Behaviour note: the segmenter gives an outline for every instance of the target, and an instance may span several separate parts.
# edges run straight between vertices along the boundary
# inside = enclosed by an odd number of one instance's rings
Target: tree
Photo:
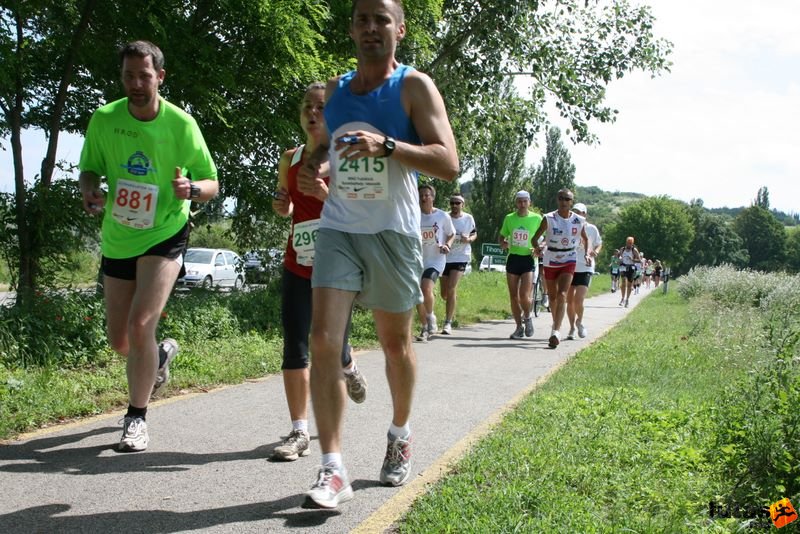
[[[791,272],[800,273],[800,228],[795,227],[788,232],[786,244],[786,263],[787,267]]]
[[[269,207],[269,190],[274,186],[279,152],[301,140],[295,111],[304,86],[313,80],[324,79],[352,67],[353,46],[344,30],[350,15],[350,2],[307,0],[142,0],[132,14],[129,4],[116,0],[38,0],[30,3],[15,0],[0,6],[0,113],[0,136],[11,145],[15,167],[14,227],[19,238],[16,253],[20,288],[34,289],[40,271],[37,240],[49,239],[41,220],[29,214],[27,183],[33,178],[22,168],[22,129],[44,130],[49,142],[38,179],[44,189],[50,188],[56,163],[54,157],[60,131],[83,134],[91,112],[101,104],[121,96],[116,50],[123,41],[138,38],[155,41],[166,52],[168,76],[162,94],[197,117],[221,174],[221,198],[208,209],[220,213],[224,197],[236,199],[233,227],[242,247],[275,245],[282,232]],[[612,121],[616,112],[604,104],[606,84],[636,69],[655,74],[667,69],[671,44],[654,36],[650,9],[617,2],[608,7],[597,0],[560,0],[553,6],[540,1],[500,2],[493,0],[406,0],[408,34],[397,56],[431,74],[444,94],[466,170],[487,148],[501,142],[527,144],[545,123],[544,101],[553,100],[570,123],[572,139],[591,142],[590,120]],[[496,98],[512,77],[524,75],[533,81],[529,95]],[[74,213],[62,208],[62,224]]]
[[[697,265],[716,266],[726,263],[741,268],[747,267],[749,260],[749,256],[743,242],[732,226],[728,218],[712,214],[703,208],[702,201],[692,201],[689,210],[695,232],[695,236],[685,262],[680,266],[682,271],[687,271]]]
[[[769,210],[770,205],[768,188],[765,185],[758,190],[756,198],[753,205]]]
[[[734,221],[735,232],[740,236],[749,255],[750,260],[748,266],[753,270],[772,271],[781,269],[784,265],[786,254],[786,233],[784,228],[766,208],[754,205],[741,211]]]
[[[649,197],[649,198],[629,204],[621,211],[619,221],[609,226],[604,239],[605,247],[611,249],[623,246],[627,236],[634,236],[638,250],[650,259],[658,259],[673,267],[681,265],[686,259],[695,236],[688,207],[683,203],[665,196]]]
[[[545,213],[557,209],[557,194],[559,190],[566,188],[571,190],[575,189],[574,181],[576,169],[571,160],[569,152],[560,140],[560,130],[556,127],[551,127],[548,131],[546,139],[546,152],[541,161],[540,165],[531,171],[532,185],[532,199],[536,206],[540,206]]]
[[[507,130],[498,132],[487,148],[486,152],[475,160],[475,174],[472,182],[469,196],[472,215],[475,219],[480,243],[496,243],[504,216],[514,209],[514,194],[524,187],[523,171],[524,173],[525,145],[522,132],[510,124]],[[480,250],[476,245],[475,250]]]
[[[609,3],[596,0],[560,0],[552,2],[537,0],[502,1],[492,0],[444,0],[443,19],[436,37],[437,46],[429,63],[421,65],[433,76],[445,97],[463,158],[462,167],[470,167],[472,158],[489,145],[497,122],[512,118],[525,130],[528,141],[547,124],[545,102],[554,102],[571,129],[565,133],[575,141],[592,141],[596,138],[590,131],[590,121],[612,122],[618,112],[605,104],[606,88],[609,83],[635,70],[643,70],[655,75],[669,68],[670,43],[653,35],[654,18],[648,6],[634,6],[625,1]],[[492,97],[509,77],[525,77],[529,88],[517,98],[495,103]]]

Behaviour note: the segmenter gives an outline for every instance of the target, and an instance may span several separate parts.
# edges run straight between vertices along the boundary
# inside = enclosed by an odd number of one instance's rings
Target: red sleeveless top
[[[292,229],[295,224],[320,218],[323,202],[312,196],[306,195],[299,191],[297,180],[298,171],[302,165],[302,157],[304,145],[295,149],[287,175],[287,186],[293,207],[292,220]],[[310,280],[312,272],[312,267],[302,265],[297,262],[297,254],[293,246],[293,232],[290,232],[284,256],[284,265],[291,273]],[[325,178],[326,184],[329,178]]]

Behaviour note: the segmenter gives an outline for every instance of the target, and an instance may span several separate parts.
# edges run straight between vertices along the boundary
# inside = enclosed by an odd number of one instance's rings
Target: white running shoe
[[[343,467],[335,467],[331,465],[325,465],[320,467],[317,480],[306,494],[306,498],[303,504],[303,508],[314,508],[335,509],[339,503],[350,501],[353,497],[353,491],[346,473]]]
[[[170,374],[169,367],[171,362],[178,353],[179,347],[177,341],[171,338],[166,338],[158,344],[159,366],[151,395],[154,398],[163,393],[164,387],[168,382]]]
[[[584,325],[581,323],[577,325],[577,332],[579,337],[584,339],[587,335],[587,330]]]
[[[396,487],[405,484],[410,475],[411,439],[395,438],[388,436],[388,443],[385,457],[380,474],[380,480],[382,484]]]
[[[352,401],[358,404],[363,403],[366,398],[367,392],[367,382],[364,376],[357,366],[352,373],[344,373],[345,376],[346,390],[349,397]]]
[[[428,341],[429,335],[428,329],[426,325],[421,328],[420,334],[416,336],[416,341],[423,342],[423,343]]]
[[[438,327],[437,320],[435,314],[428,319],[428,330],[429,336],[437,333]]]
[[[570,329],[565,339],[568,340],[574,340],[575,338],[575,329],[574,327]]]
[[[135,417],[125,416],[123,424],[123,434],[118,449],[121,452],[138,452],[146,450],[149,440],[146,421],[140,417]]]
[[[306,457],[310,452],[310,438],[308,432],[297,429],[293,429],[290,434],[286,437],[282,443],[273,450],[273,457],[285,461],[292,461],[296,460],[300,457]]]
[[[452,327],[451,322],[448,321],[444,323],[441,333],[445,335],[451,335],[451,333]]]

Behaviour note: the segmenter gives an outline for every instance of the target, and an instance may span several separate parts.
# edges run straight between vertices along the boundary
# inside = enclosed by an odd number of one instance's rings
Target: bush
[[[749,351],[750,370],[746,379],[730,385],[720,403],[715,418],[718,429],[716,446],[710,454],[721,467],[726,486],[724,500],[728,506],[761,505],[786,497],[795,500],[800,494],[800,399],[800,360],[798,353],[800,338],[800,277],[780,273],[766,274],[749,271],[738,271],[728,266],[714,268],[697,268],[680,280],[679,291],[684,297],[691,298],[702,307],[694,314],[698,323],[715,321],[717,326],[705,324],[705,331],[716,333],[709,340],[717,351]]]
[[[67,367],[74,367],[90,362],[96,362],[97,355],[104,352],[106,342],[104,304],[102,298],[91,292],[64,290],[35,294],[32,302],[27,306],[0,307],[0,361],[8,366],[44,366],[57,365]]]

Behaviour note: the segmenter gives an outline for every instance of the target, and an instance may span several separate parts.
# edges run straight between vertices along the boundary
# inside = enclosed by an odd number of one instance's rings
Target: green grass
[[[717,498],[722,486],[719,468],[706,453],[715,446],[716,428],[713,417],[716,402],[728,385],[747,372],[749,354],[714,350],[707,337],[715,337],[712,325],[698,327],[695,314],[674,291],[666,296],[659,292],[647,297],[615,330],[580,353],[525,400],[497,428],[453,468],[453,473],[420,498],[398,527],[400,532],[671,532],[724,531],[735,528],[736,520],[709,521],[708,502]]]

